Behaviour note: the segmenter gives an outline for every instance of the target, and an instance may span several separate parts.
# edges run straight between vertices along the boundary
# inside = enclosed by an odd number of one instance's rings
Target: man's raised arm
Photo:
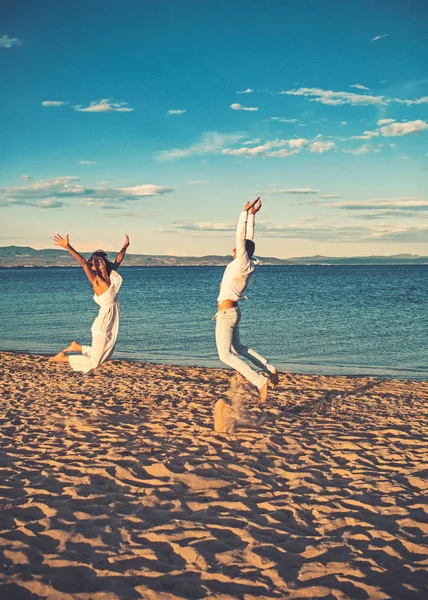
[[[262,205],[262,202],[259,196],[252,208],[248,212],[248,216],[246,232],[246,240],[254,240],[255,219],[255,215],[260,209]]]
[[[247,202],[240,214],[236,231],[236,258],[240,265],[241,270],[246,270],[250,265],[250,260],[246,250],[247,230],[247,224],[250,210],[254,207],[259,200],[259,198],[252,202]]]

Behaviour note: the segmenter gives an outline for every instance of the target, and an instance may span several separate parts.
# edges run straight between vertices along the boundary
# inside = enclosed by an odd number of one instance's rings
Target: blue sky
[[[265,202],[257,224],[257,253],[262,256],[347,255],[414,253],[428,255],[428,98],[427,3],[422,1],[352,2],[295,0],[179,1],[125,1],[23,2],[5,2],[0,9],[0,66],[3,80],[0,122],[3,140],[0,167],[0,245],[30,245],[38,248],[51,247],[54,233],[69,233],[72,243],[82,251],[101,246],[111,251],[121,245],[125,232],[131,236],[131,252],[181,255],[226,254],[233,245],[233,227],[242,204],[260,194]]]

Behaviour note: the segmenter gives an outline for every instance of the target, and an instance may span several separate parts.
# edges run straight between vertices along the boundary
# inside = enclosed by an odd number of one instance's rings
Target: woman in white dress
[[[87,261],[70,245],[68,235],[64,238],[58,234],[54,238],[55,245],[66,249],[80,263],[94,290],[94,300],[99,306],[99,313],[91,328],[92,338],[92,346],[84,346],[74,341],[65,349],[49,359],[50,362],[68,362],[73,370],[86,373],[110,359],[113,353],[118,333],[120,309],[120,305],[117,299],[118,292],[122,282],[122,277],[116,272],[125,257],[126,251],[129,245],[129,238],[126,234],[126,240],[114,263],[108,262],[106,253],[101,250],[95,251]]]

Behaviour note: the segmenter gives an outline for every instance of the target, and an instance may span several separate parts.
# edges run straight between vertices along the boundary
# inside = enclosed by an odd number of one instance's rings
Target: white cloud
[[[325,204],[325,206],[347,211],[368,213],[372,216],[382,217],[383,216],[416,216],[422,213],[428,213],[428,199],[412,198],[400,198],[380,199],[373,199]]]
[[[274,121],[282,122],[287,123],[296,123],[298,120],[294,118],[290,119],[279,117],[270,117],[267,119]]]
[[[174,191],[170,188],[162,186],[158,186],[151,184],[144,184],[131,187],[123,188],[117,188],[117,191],[122,192],[129,197],[136,197],[157,196],[165,194]]]
[[[258,108],[256,107],[249,107],[241,106],[243,105],[236,103],[234,103],[229,106],[234,110],[241,111],[258,111]]]
[[[387,137],[407,135],[412,133],[421,132],[428,128],[428,124],[424,121],[420,120],[415,120],[399,123],[395,122],[381,127],[380,132],[382,135]]]
[[[374,137],[378,137],[379,135],[379,133],[378,132],[370,131],[364,131],[363,134],[355,136],[350,137],[349,139],[354,140],[366,140],[370,139]]]
[[[250,88],[245,89],[247,90],[238,91],[235,93],[240,94],[249,94],[254,92],[254,90]]]
[[[297,149],[293,150],[289,150],[285,148],[282,149],[278,150],[267,153],[266,156],[278,158],[290,156],[294,155],[300,152]]]
[[[428,96],[425,96],[415,100],[403,100],[396,98],[394,100],[395,102],[409,106],[416,105],[424,104],[428,103]]]
[[[77,162],[79,163],[78,164],[90,165],[94,165],[98,163],[94,161],[85,160],[81,160]]]
[[[103,112],[130,112],[135,109],[128,107],[128,103],[124,102],[113,102],[108,99],[103,99],[99,101],[95,101],[91,102],[89,106],[85,107],[80,105],[73,106],[73,109],[80,112],[94,112],[98,113]]]
[[[183,114],[187,112],[186,109],[171,109],[167,111],[167,115],[179,115]]]
[[[62,101],[42,101],[41,104],[45,107],[59,107],[67,103],[64,102]]]
[[[14,46],[18,46],[22,45],[22,42],[17,38],[13,38],[5,34],[0,37],[0,47],[6,48],[8,49],[13,47]]]
[[[316,190],[309,188],[286,188],[284,189],[274,189],[267,192],[270,195],[294,194],[301,195],[314,195],[318,194],[318,190]]]
[[[243,142],[244,145],[258,144],[261,141],[260,138],[257,138]]]
[[[366,144],[356,149],[346,149],[342,150],[343,152],[347,154],[358,155],[364,154],[370,152],[371,148],[368,144]]]
[[[27,185],[4,188],[0,189],[0,206],[6,206],[21,205],[42,208],[56,208],[66,205],[67,200],[79,201],[89,205],[116,207],[128,201],[134,201],[144,197],[153,196],[158,196],[174,191],[170,188],[151,184],[146,184],[125,188],[116,188],[100,184],[90,187],[80,184],[80,178],[73,176],[66,176],[51,179],[41,180]]]
[[[33,178],[29,175],[25,174],[24,173],[21,177],[22,180],[27,181],[31,181],[32,179]]]
[[[320,102],[327,105],[342,105],[346,104],[357,105],[382,105],[386,104],[385,98],[382,96],[376,96],[364,94],[359,94],[351,92],[337,92],[329,90],[324,90],[317,88],[305,88],[303,87],[296,90],[281,91],[280,94],[308,97],[312,101]]]
[[[395,119],[389,118],[385,118],[377,121],[377,125],[383,125],[391,123],[395,121]]]
[[[239,148],[226,148],[222,150],[222,154],[251,157],[261,156],[276,157],[283,157],[295,154],[309,141],[304,138],[298,138],[296,139],[291,139],[273,140],[257,146],[251,147],[246,146]],[[272,151],[273,148],[281,148],[281,150]],[[284,148],[284,146],[288,146],[288,148]],[[295,150],[290,150],[291,148]]]
[[[350,87],[366,91],[369,91],[369,88],[365,86],[358,84],[354,84],[350,86]]]
[[[201,185],[209,182],[205,180],[195,180],[193,181],[189,181],[185,182],[187,186],[188,185],[194,186],[197,185]]]
[[[320,153],[321,154],[330,150],[335,147],[335,143],[330,141],[331,142],[315,141],[317,142],[313,142],[310,146],[310,152],[316,153]]]
[[[372,39],[371,42],[375,41],[388,37],[388,34],[384,34],[384,35],[377,36]]]
[[[341,195],[333,194],[323,194],[318,196],[320,197],[318,198],[327,199],[341,198]]]
[[[330,222],[324,224],[315,222],[296,221],[295,223],[277,224],[259,223],[257,227],[259,237],[268,238],[302,239],[309,240],[344,242],[362,242],[373,241],[384,242],[399,241],[413,243],[417,241],[425,242],[428,232],[428,225],[414,226],[404,226],[378,225],[372,226],[339,224]],[[172,224],[176,231],[184,232],[191,236],[198,237],[206,237],[207,233],[233,233],[236,226],[232,223],[204,222],[177,222]]]
[[[186,158],[190,156],[220,153],[225,146],[236,142],[247,136],[239,133],[229,134],[222,134],[215,132],[205,132],[198,142],[187,148],[180,149],[180,148],[162,151],[157,155],[157,160],[173,160],[182,158]]]
[[[343,126],[347,125],[347,122],[346,121],[342,121],[341,120],[340,125]]]

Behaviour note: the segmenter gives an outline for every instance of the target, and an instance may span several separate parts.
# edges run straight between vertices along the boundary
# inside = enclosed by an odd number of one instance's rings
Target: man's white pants
[[[216,323],[216,344],[220,360],[240,373],[249,381],[259,389],[266,383],[266,378],[260,373],[252,368],[239,357],[239,355],[244,357],[267,373],[272,373],[274,368],[266,359],[252,349],[242,344],[240,340],[239,329],[239,323],[241,316],[239,307],[234,307],[229,309],[218,311],[215,317]]]

